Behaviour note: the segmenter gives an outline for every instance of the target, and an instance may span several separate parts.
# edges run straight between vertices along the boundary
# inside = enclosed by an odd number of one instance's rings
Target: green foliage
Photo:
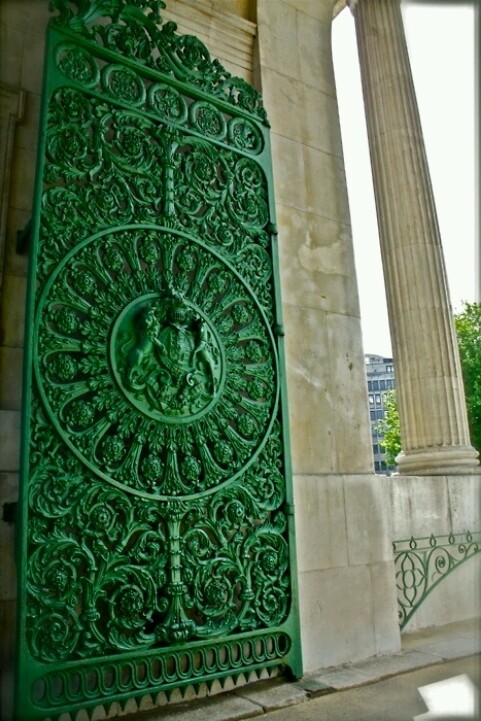
[[[471,440],[474,447],[481,452],[481,303],[465,303],[463,311],[454,317],[464,383]],[[378,425],[378,430],[384,437],[379,443],[385,449],[387,465],[395,465],[395,459],[401,449],[401,442],[399,426],[399,416],[395,391],[389,391],[386,395],[385,405],[386,409],[385,419],[380,421]]]
[[[378,430],[380,435],[384,437],[379,441],[380,445],[384,448],[386,460],[388,466],[395,466],[397,456],[401,450],[401,443],[399,421],[399,415],[395,390],[391,390],[386,393],[384,403],[385,409],[385,418],[378,423]]]
[[[455,324],[458,340],[465,391],[472,446],[481,452],[481,303],[465,303],[463,312],[455,316]]]

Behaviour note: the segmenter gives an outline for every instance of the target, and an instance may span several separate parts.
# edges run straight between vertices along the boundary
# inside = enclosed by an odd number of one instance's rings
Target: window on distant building
[[[375,394],[375,399],[376,405],[380,405],[381,403],[381,395],[378,393]]]
[[[376,419],[382,419],[383,417],[383,410],[379,409],[379,410],[374,411],[376,415]]]
[[[375,471],[379,471],[380,469],[380,463],[377,461],[376,460],[374,464],[375,470]]]
[[[370,393],[369,396],[369,404],[372,405],[374,404],[374,397],[372,393]]]
[[[379,382],[377,380],[372,382],[372,390],[377,391],[379,391]]]
[[[376,420],[376,411],[372,410],[370,412],[370,416],[371,420]]]
[[[368,381],[368,391],[372,391],[372,381]]]
[[[378,454],[379,452],[379,444],[375,443],[373,445],[373,452],[374,454]]]
[[[379,382],[379,386],[381,391],[386,389],[386,381],[384,380],[380,380]]]

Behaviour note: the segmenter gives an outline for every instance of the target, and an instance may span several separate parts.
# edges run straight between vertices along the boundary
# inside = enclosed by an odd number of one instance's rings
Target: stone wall
[[[272,126],[272,143],[286,340],[288,390],[297,524],[302,644],[305,670],[399,649],[400,639],[396,619],[392,558],[388,531],[389,519],[381,502],[384,479],[374,476],[359,308],[331,48],[332,1],[311,0],[257,0],[258,43],[255,78],[259,82]]]
[[[446,536],[450,533],[462,534],[468,531],[475,533],[481,531],[481,508],[480,497],[481,477],[474,476],[425,476],[421,477],[393,476],[389,484],[389,496],[386,500],[386,507],[390,509],[393,519],[391,532],[393,540]],[[454,570],[430,593],[405,627],[406,632],[480,616],[481,600],[481,552],[464,562]]]
[[[473,514],[478,491],[475,479],[389,479],[374,475],[358,302],[344,166],[331,53],[331,25],[334,0],[257,0],[256,15],[251,0],[169,0],[165,18],[177,20],[181,32],[196,33],[231,71],[261,88],[271,124],[285,336],[292,458],[296,511],[302,640],[305,671],[400,649],[400,635],[397,620],[392,540],[411,536],[479,528],[479,517]],[[48,0],[3,0],[0,12],[0,39],[2,54],[0,84],[11,92],[25,91],[24,117],[15,134],[6,236],[0,343],[0,508],[17,498],[21,395],[21,376],[27,256],[15,253],[16,232],[25,227],[31,215],[42,72],[44,33],[48,17]],[[13,556],[13,525],[0,517],[0,640],[4,684],[10,681],[13,652],[15,596],[15,572]],[[470,601],[457,602],[451,590],[450,602],[440,601],[431,615],[419,613],[418,625],[431,625],[474,615],[475,609]],[[11,692],[4,686],[4,703],[11,699]],[[6,706],[1,717],[9,718]]]
[[[18,480],[25,298],[28,255],[16,253],[17,231],[22,230],[30,221],[35,171],[35,160],[43,64],[44,32],[48,16],[47,4],[29,0],[20,3],[9,0],[0,4],[0,93],[24,93],[23,117],[14,130],[9,189],[1,210],[5,224],[0,222],[0,228],[6,232],[0,238],[0,258],[3,262],[0,272],[3,278],[0,300],[0,589],[0,669],[2,680],[0,695],[2,702],[1,718],[8,718],[11,699],[12,662],[14,649],[16,584],[14,557],[14,525],[2,519],[10,507],[4,505],[16,502],[18,495]],[[4,120],[2,116],[0,147],[4,147]]]
[[[312,0],[258,0],[258,40],[255,76],[259,83],[272,127],[272,143],[284,315],[285,321],[294,473],[298,476],[326,473],[364,473],[373,470],[369,431],[366,421],[367,398],[360,326],[359,309],[339,121],[331,53],[332,2]]]

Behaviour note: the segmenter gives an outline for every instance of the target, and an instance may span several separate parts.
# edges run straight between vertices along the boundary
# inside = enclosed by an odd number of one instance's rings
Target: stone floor
[[[326,669],[307,675],[297,682],[287,683],[277,680],[249,685],[227,694],[127,717],[147,721],[235,721],[256,717],[266,717],[268,721],[364,721],[412,721],[415,715],[427,710],[417,690],[421,686],[464,673],[466,668],[474,685],[480,689],[481,665],[481,621],[477,619],[404,635],[402,652]],[[424,721],[449,718],[422,713],[414,718]],[[455,717],[457,721],[481,718],[476,715]]]

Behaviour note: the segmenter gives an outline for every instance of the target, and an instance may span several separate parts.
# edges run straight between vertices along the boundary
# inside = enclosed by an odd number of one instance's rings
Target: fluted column
[[[463,385],[437,218],[405,38],[399,0],[358,0],[350,3],[355,20],[385,281],[394,357],[403,450],[397,460],[400,473],[418,475],[460,473],[465,474],[479,471],[478,454],[470,444]]]

